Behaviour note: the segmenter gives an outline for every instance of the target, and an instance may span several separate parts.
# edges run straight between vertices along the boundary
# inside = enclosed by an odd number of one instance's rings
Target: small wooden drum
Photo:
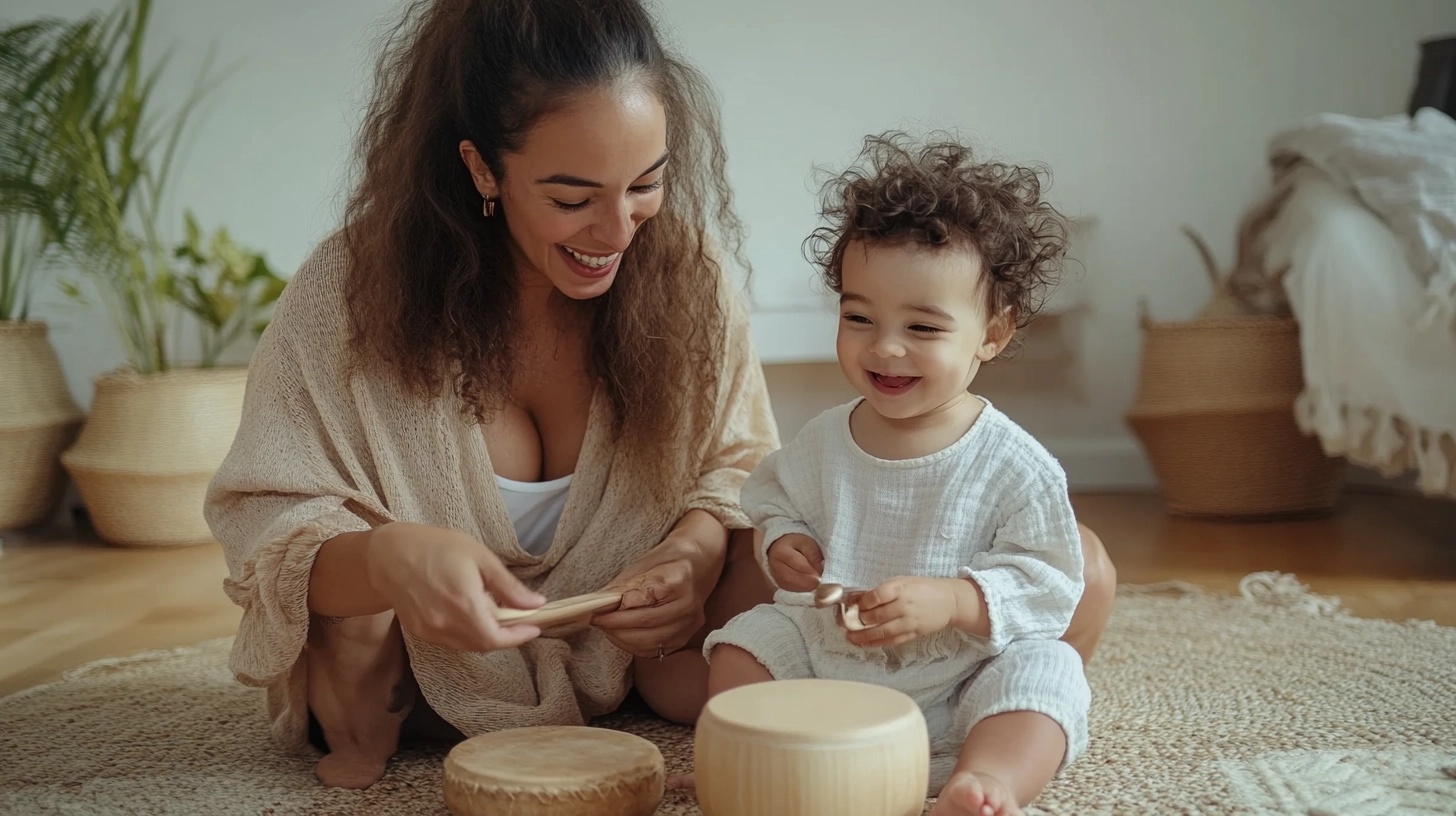
[[[718,694],[709,701],[698,722],[695,739],[696,788],[701,809],[706,816],[917,816],[923,811],[929,779],[929,735],[923,715],[910,696],[886,687],[845,681],[806,679],[755,683]]]
[[[453,816],[652,816],[664,794],[665,767],[662,755],[653,743],[634,735],[607,729],[575,726],[550,726],[506,730],[480,735],[461,742],[452,749],[444,761],[443,790],[446,806]]]

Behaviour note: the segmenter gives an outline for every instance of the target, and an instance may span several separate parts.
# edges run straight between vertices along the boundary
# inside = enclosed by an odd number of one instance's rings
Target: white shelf
[[[775,365],[832,362],[836,361],[835,340],[837,325],[837,313],[827,301],[822,307],[816,308],[808,302],[799,304],[776,306],[754,306],[751,317],[754,345],[763,365]]]

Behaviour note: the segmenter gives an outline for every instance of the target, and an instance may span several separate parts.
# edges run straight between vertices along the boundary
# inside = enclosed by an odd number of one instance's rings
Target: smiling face
[[[635,86],[591,91],[537,122],[528,132],[519,151],[502,155],[504,182],[497,181],[470,141],[460,143],[460,151],[480,194],[496,200],[496,218],[506,218],[514,250],[525,286],[551,286],[577,301],[597,297],[609,289],[638,228],[661,208],[663,178],[667,159],[665,111],[652,92]]]
[[[989,320],[982,264],[977,253],[967,248],[928,248],[911,244],[891,245],[856,242],[847,246],[843,256],[837,354],[843,374],[876,412],[888,420],[912,420],[952,411],[972,399],[967,391],[981,364],[995,358],[1009,342],[1012,327],[1005,316]]]

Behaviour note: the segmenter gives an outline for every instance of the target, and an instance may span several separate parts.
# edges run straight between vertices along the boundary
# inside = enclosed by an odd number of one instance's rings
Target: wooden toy
[[[551,601],[535,609],[499,608],[495,614],[496,620],[504,624],[533,624],[543,629],[560,627],[589,620],[592,615],[613,608],[621,603],[622,592],[598,592]]]
[[[836,607],[836,619],[840,626],[850,631],[859,631],[869,627],[863,624],[859,616],[859,610],[854,600],[864,591],[847,590],[842,585],[834,583],[821,583],[816,589],[814,595],[815,606],[822,608],[832,606]]]
[[[445,758],[442,785],[446,807],[453,816],[649,816],[656,811],[664,793],[665,765],[658,747],[638,736],[608,729],[576,726],[544,726],[501,731],[475,736],[456,745]]]
[[[848,681],[805,679],[755,683],[720,693],[709,700],[697,724],[694,746],[697,796],[704,816],[919,816],[923,810],[929,779],[929,738],[924,716],[910,696],[886,687]]]

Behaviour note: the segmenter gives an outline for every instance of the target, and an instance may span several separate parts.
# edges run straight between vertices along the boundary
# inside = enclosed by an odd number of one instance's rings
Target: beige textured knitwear
[[[413,397],[394,376],[350,369],[346,307],[347,254],[337,234],[319,246],[291,281],[253,358],[243,418],[234,446],[208,492],[206,515],[228,561],[227,595],[244,610],[229,665],[240,683],[266,687],[273,737],[288,750],[306,749],[306,674],[301,656],[310,620],[306,595],[313,560],[322,543],[334,536],[399,520],[456,529],[484,542],[525,584],[553,599],[595,591],[658,543],[688,509],[706,509],[732,529],[749,526],[737,504],[740,485],[755,464],[779,444],[760,365],[750,346],[746,309],[733,297],[715,416],[684,420],[658,452],[639,456],[613,439],[610,402],[600,392],[594,400],[575,476],[553,543],[543,557],[532,556],[519,547],[479,427],[467,421],[453,392],[428,401]],[[404,634],[408,656],[424,697],[439,714],[467,735],[505,728],[546,724],[577,724],[615,709],[629,691],[631,658],[593,628],[560,639],[539,638],[521,648],[482,654],[454,652]]]

